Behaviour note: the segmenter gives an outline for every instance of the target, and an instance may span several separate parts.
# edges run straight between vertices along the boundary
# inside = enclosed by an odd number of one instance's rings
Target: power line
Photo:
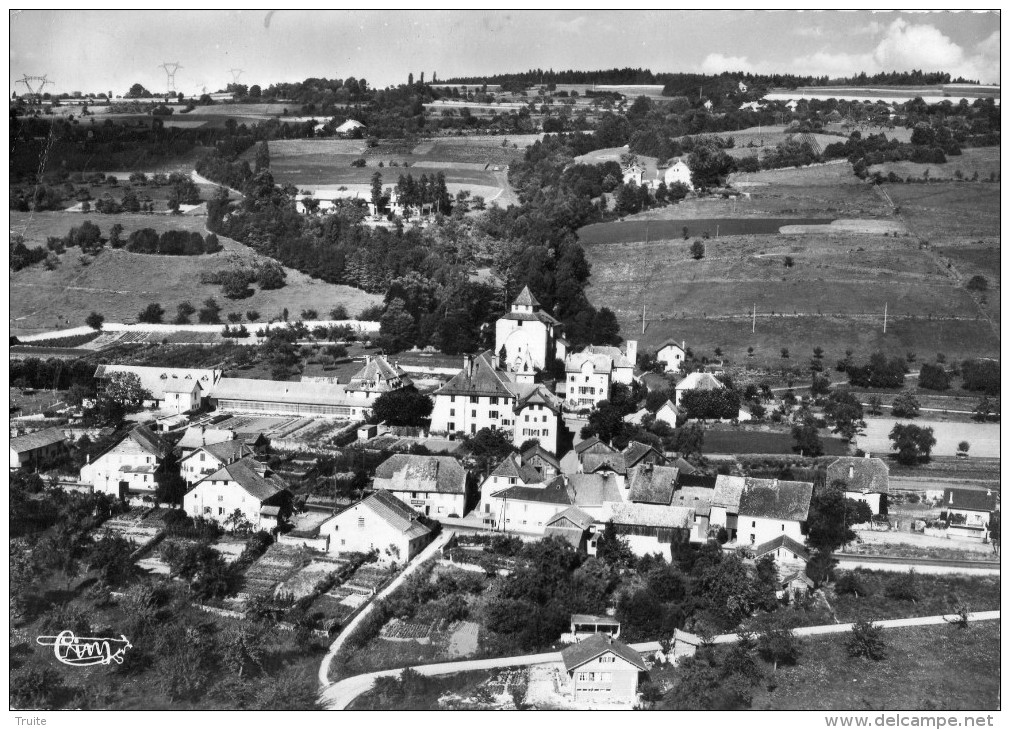
[[[178,69],[182,68],[179,62],[165,62],[159,67],[165,70],[167,78],[167,92],[171,93],[176,90],[175,83],[175,75]]]

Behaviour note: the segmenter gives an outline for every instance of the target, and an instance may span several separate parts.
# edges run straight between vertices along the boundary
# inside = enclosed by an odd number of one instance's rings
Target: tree
[[[773,663],[773,671],[777,671],[778,664],[793,665],[798,661],[801,650],[800,642],[793,631],[785,627],[774,627],[763,632],[759,637],[757,643],[758,652],[763,660]]]
[[[831,395],[824,409],[825,414],[833,424],[833,432],[839,434],[847,441],[852,441],[866,425],[863,419],[863,409],[857,397],[849,391],[835,391]]]
[[[992,419],[995,414],[998,418],[998,411],[994,402],[986,396],[983,396],[974,409],[972,418],[976,421],[981,422],[986,422]]]
[[[703,258],[705,254],[705,245],[700,239],[696,239],[691,245],[690,250],[691,255],[695,260],[699,260]]]
[[[431,398],[412,387],[406,387],[384,393],[377,398],[372,407],[372,416],[373,420],[396,426],[420,426],[429,418],[433,407]]]
[[[150,303],[138,314],[138,322],[155,324],[163,322],[164,310],[159,303]]]
[[[145,400],[152,400],[152,395],[142,385],[139,377],[135,373],[123,372],[118,372],[112,374],[106,381],[101,393],[102,399],[112,401],[121,405],[127,410],[139,409]]]
[[[462,448],[476,463],[477,471],[486,475],[506,457],[513,451],[512,439],[506,431],[493,427],[487,427],[479,430],[474,434],[464,439]]]
[[[875,662],[886,658],[886,644],[883,637],[881,628],[873,624],[870,620],[862,619],[855,622],[846,642],[846,650],[850,657],[871,659]]]
[[[125,95],[126,98],[151,98],[152,94],[140,83],[135,83],[130,88]]]
[[[92,545],[88,553],[87,561],[91,569],[98,569],[102,583],[107,586],[118,586],[128,581],[135,571],[132,555],[134,547],[131,543],[121,536],[107,531],[103,536]]]
[[[177,315],[175,319],[175,324],[188,324],[192,315],[196,313],[196,309],[192,303],[187,300],[180,303],[177,307]]]
[[[255,158],[255,172],[257,173],[270,168],[270,156],[268,144],[266,140],[263,140],[257,147]]]
[[[734,168],[733,159],[715,142],[698,143],[688,157],[687,164],[691,171],[692,184],[697,188],[705,189],[721,185]]]
[[[913,603],[921,599],[921,594],[916,575],[913,569],[909,569],[907,573],[900,574],[890,579],[885,589],[885,595],[889,598],[902,601],[909,601]]]
[[[920,411],[920,405],[917,398],[910,392],[902,392],[893,399],[891,412],[893,416],[900,418],[913,418],[919,415]]]
[[[946,370],[939,364],[925,363],[921,366],[918,381],[920,387],[932,390],[942,391],[950,388],[950,377]]]
[[[793,450],[803,456],[814,457],[824,454],[823,445],[816,422],[812,415],[807,415],[801,424],[793,426],[792,433],[794,441]]]
[[[970,291],[978,291],[983,292],[988,289],[988,281],[985,276],[975,275],[967,282],[966,288]]]
[[[897,459],[899,463],[909,466],[913,466],[923,461],[928,461],[932,447],[937,444],[932,427],[921,427],[911,424],[904,424],[896,423],[890,432],[889,437],[893,444],[892,449],[897,451]]]
[[[225,272],[221,275],[221,280],[222,290],[225,296],[230,299],[239,299],[251,296],[252,291],[249,287],[252,278],[250,273],[244,270],[238,269]]]
[[[282,288],[285,284],[286,274],[282,266],[275,262],[271,261],[261,266],[257,271],[256,280],[262,290],[273,290]]]
[[[220,307],[212,296],[203,302],[204,307],[199,310],[198,319],[201,324],[215,324],[220,323]]]
[[[104,321],[104,316],[94,311],[92,311],[88,316],[85,321],[88,326],[97,331],[101,331]]]
[[[995,511],[990,514],[989,525],[989,538],[992,545],[994,553],[999,554],[1001,541],[1001,515],[1000,511]]]
[[[871,394],[867,399],[867,411],[872,415],[881,415],[883,405],[881,396],[878,394]]]
[[[816,489],[811,500],[807,524],[807,544],[813,548],[833,552],[855,539],[856,536],[846,518],[847,503],[843,492],[836,484]]]
[[[371,201],[375,207],[377,214],[383,207],[382,176],[377,170],[372,176],[371,181]]]
[[[957,449],[959,453],[967,454],[970,448],[970,444],[967,440],[963,440],[959,442]]]

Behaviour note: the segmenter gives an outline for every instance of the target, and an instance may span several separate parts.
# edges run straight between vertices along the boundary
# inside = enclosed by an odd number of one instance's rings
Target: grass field
[[[903,578],[902,574],[893,572],[860,570],[858,574],[869,595],[863,596],[830,594],[829,599],[838,620],[843,623],[864,619],[878,620],[922,616],[938,615],[952,613],[958,604],[967,603],[973,611],[987,611],[1000,609],[1000,576],[970,576],[951,574],[937,575],[915,574],[919,597],[916,601],[898,600],[887,596],[885,592],[888,584]],[[840,575],[847,571],[838,571]]]
[[[850,658],[845,651],[846,634],[803,640],[803,649],[798,665],[791,667],[780,667],[774,677],[774,690],[761,687],[752,704],[754,709],[840,711],[895,710],[939,710],[986,711],[996,709],[1000,706],[1000,626],[998,620],[977,623],[965,630],[946,625],[885,630],[884,636],[889,648],[888,657],[879,662]]]
[[[865,435],[857,437],[857,446],[867,452],[878,453],[891,451],[891,444],[888,435],[896,422],[905,423],[913,423],[921,427],[929,427],[933,429],[936,440],[932,453],[938,456],[954,456],[957,452],[957,446],[960,441],[966,440],[971,444],[970,454],[976,457],[1000,457],[1000,423],[967,423],[930,420],[926,418],[904,419],[882,418],[866,418]]]
[[[883,186],[899,209],[899,215],[909,229],[934,245],[944,246],[950,241],[983,238],[997,238],[1000,234],[1000,184],[956,182],[942,182],[925,184],[889,184]]]
[[[969,148],[963,150],[961,155],[947,156],[947,162],[942,164],[915,163],[906,161],[885,163],[871,166],[870,172],[879,172],[885,176],[892,172],[903,179],[907,177],[920,178],[928,171],[928,179],[937,179],[954,180],[956,171],[960,171],[966,180],[977,173],[980,179],[988,179],[991,173],[1000,175],[1001,148],[997,147]]]
[[[726,454],[793,454],[794,441],[790,433],[747,430],[741,429],[705,429],[703,449],[705,453]],[[822,436],[825,455],[847,455],[849,451],[848,445],[837,438]]]
[[[199,273],[251,263],[258,258],[252,250],[234,241],[222,238],[223,251],[216,254],[194,257],[136,254],[121,250],[105,250],[87,266],[82,265],[79,249],[71,249],[61,256],[59,267],[51,272],[38,265],[10,274],[11,308],[10,334],[14,335],[83,325],[85,317],[93,310],[103,314],[107,321],[134,322],[139,311],[151,302],[160,302],[170,319],[179,303],[188,299],[198,307],[205,298],[213,296],[222,307],[222,319],[230,312],[245,312],[253,308],[266,317],[275,316],[285,307],[294,315],[307,307],[323,312],[342,303],[352,315],[373,304],[381,302],[381,297],[348,286],[328,284],[287,268],[287,286],[271,291],[257,290],[247,299],[229,300],[222,296],[220,286],[199,283]],[[160,231],[175,229],[204,232],[205,219],[191,216],[144,216],[140,215],[88,216],[50,212],[34,214],[11,212],[11,228],[25,232],[28,246],[44,245],[47,236],[64,236],[71,226],[88,219],[100,227],[104,235],[115,221],[124,225],[124,236],[139,228],[150,227]]]

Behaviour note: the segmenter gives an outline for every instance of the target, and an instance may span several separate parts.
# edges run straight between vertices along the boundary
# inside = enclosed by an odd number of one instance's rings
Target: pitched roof
[[[565,520],[567,520],[584,530],[588,528],[596,522],[591,516],[576,506],[572,506],[556,514],[547,521],[546,525],[550,526]]]
[[[686,507],[639,503],[632,503],[615,503],[610,505],[608,520],[617,525],[689,529],[693,526],[695,514],[694,510]]]
[[[657,352],[667,347],[674,347],[683,352],[685,350],[680,343],[672,339],[668,339],[661,343],[657,349]]]
[[[941,508],[948,509],[990,512],[996,510],[999,500],[998,493],[991,490],[974,490],[955,488],[945,488]]]
[[[745,477],[724,475],[718,475],[716,479],[712,501],[712,507],[724,507],[727,511],[736,513],[739,508],[741,496],[745,485]]]
[[[559,476],[543,487],[518,485],[510,487],[494,493],[490,496],[497,498],[540,503],[569,505],[573,504],[573,495],[570,489],[566,484],[564,478]]]
[[[574,493],[574,504],[582,506],[596,506],[609,502],[620,502],[624,500],[616,477],[603,474],[596,474],[578,473],[568,476],[568,485]]]
[[[495,369],[492,363],[490,352],[485,352],[473,358],[469,368],[464,365],[463,369],[435,392],[435,395],[463,395],[502,396],[510,399],[516,396],[511,388],[512,384],[506,374]]]
[[[806,558],[809,552],[806,546],[786,535],[779,535],[774,538],[755,547],[753,551],[756,558],[759,558],[781,547],[783,547],[800,556]]]
[[[673,494],[670,504],[674,506],[679,506],[693,509],[697,515],[708,516],[711,511],[711,502],[715,489],[702,487],[680,487]]]
[[[840,457],[827,467],[826,476],[826,483],[830,485],[836,481],[845,482],[847,491],[888,493],[889,470],[887,465],[882,459],[874,458]]]
[[[360,404],[361,400],[352,400],[345,397],[345,386],[328,383],[279,381],[243,378],[221,378],[214,389],[213,398],[217,400],[246,400],[260,402],[333,406],[340,405]]]
[[[539,458],[556,469],[560,469],[560,463],[557,458],[538,443],[528,448],[521,455],[525,461],[531,461],[535,458]]]
[[[521,461],[521,458],[514,453],[509,453],[495,468],[489,476],[494,477],[515,477],[522,481],[523,484],[529,484],[542,481],[542,477],[538,471],[530,465]]]
[[[611,626],[619,626],[620,622],[615,618],[608,616],[600,616],[588,614],[571,614],[571,623],[588,623]]]
[[[185,431],[183,436],[176,446],[182,450],[195,449],[205,445],[219,443],[232,440],[237,436],[233,430],[206,428],[199,426],[191,426]]]
[[[594,372],[601,373],[610,373],[615,368],[633,368],[634,365],[620,348],[612,346],[599,346],[589,345],[579,352],[568,355],[565,360],[565,366],[566,372],[581,372],[583,366],[587,361],[592,363]]]
[[[396,366],[391,365],[381,356],[369,357],[364,366],[352,376],[345,390],[364,390],[386,392],[413,384],[404,370]]]
[[[50,428],[38,431],[11,438],[10,442],[10,449],[16,453],[25,453],[30,451],[48,446],[52,444],[64,442],[66,438],[62,430],[57,428]]]
[[[357,504],[370,510],[394,529],[404,534],[409,540],[430,533],[432,529],[419,521],[419,514],[394,496],[386,492],[379,491],[371,494]]]
[[[574,445],[573,449],[577,454],[581,455],[587,452],[592,453],[613,453],[617,450],[603,442],[597,436],[593,436]]]
[[[761,517],[784,520],[805,521],[808,514],[814,484],[805,482],[747,478],[740,499],[739,516]]]
[[[164,383],[162,388],[164,393],[182,393],[189,394],[198,389],[203,390],[199,380],[169,379]]]
[[[552,393],[541,383],[516,383],[511,387],[517,395],[517,401],[513,409],[517,413],[531,404],[540,404],[556,415],[561,414],[562,401]]]
[[[375,473],[374,488],[396,491],[416,491],[461,494],[466,493],[467,473],[461,463],[451,456],[401,454],[395,454],[378,466]]]
[[[698,470],[695,466],[678,455],[673,461],[673,465],[679,469],[679,478],[689,477],[696,480],[707,480],[700,483],[693,483],[687,485],[689,486],[705,486],[710,488],[714,488],[716,478],[697,474]]]
[[[275,496],[286,490],[286,486],[280,478],[272,474],[267,474],[265,466],[256,461],[253,456],[247,456],[222,468],[206,477],[197,484],[194,489],[204,482],[223,481],[227,480],[234,482],[254,498],[262,502]]]
[[[628,471],[627,481],[630,486],[628,497],[630,501],[636,502],[669,505],[673,496],[678,472],[678,468],[646,464],[634,467]]]
[[[664,458],[662,453],[657,450],[654,446],[632,440],[622,452],[627,467],[635,466],[647,455],[652,452],[659,456],[661,460]]]
[[[199,447],[183,460],[187,460],[195,457],[197,453],[204,452],[210,454],[225,464],[235,461],[246,456],[250,456],[254,454],[254,450],[243,441],[234,439],[227,441],[214,443]]]
[[[537,307],[541,306],[539,302],[532,294],[527,284],[513,302],[514,305],[523,306]]]
[[[623,455],[619,453],[587,453],[582,457],[583,472],[589,474],[603,470],[610,470],[618,474],[625,474],[627,470],[625,460]]]
[[[163,398],[166,386],[176,387],[185,382],[199,381],[204,392],[212,392],[221,375],[221,371],[213,369],[180,368],[124,365],[100,365],[96,367],[95,377],[100,380],[109,379],[114,373],[131,373],[137,375],[142,387],[150,393],[154,399],[159,400]]]
[[[532,312],[521,312],[511,311],[501,316],[500,319],[523,321],[539,321],[546,324],[557,325],[561,322],[543,310],[536,310]]]
[[[693,372],[688,375],[675,386],[675,390],[716,390],[725,388],[725,385],[710,373],[704,372]]]
[[[137,442],[140,446],[153,455],[160,459],[165,457],[171,450],[171,446],[165,439],[151,431],[151,429],[144,425],[138,425],[131,430],[127,436]]]
[[[585,537],[585,530],[575,527],[559,524],[544,526],[544,538],[557,537],[569,544],[576,549],[580,548]]]
[[[639,654],[624,643],[605,634],[594,634],[594,635],[563,650],[561,655],[567,672],[571,671],[607,653],[612,653],[640,671],[646,671],[647,667]]]

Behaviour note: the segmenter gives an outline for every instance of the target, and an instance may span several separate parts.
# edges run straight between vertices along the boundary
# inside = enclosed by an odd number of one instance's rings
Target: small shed
[[[620,622],[612,617],[586,614],[572,614],[570,631],[577,642],[597,634],[604,634],[616,638],[620,636]]]

